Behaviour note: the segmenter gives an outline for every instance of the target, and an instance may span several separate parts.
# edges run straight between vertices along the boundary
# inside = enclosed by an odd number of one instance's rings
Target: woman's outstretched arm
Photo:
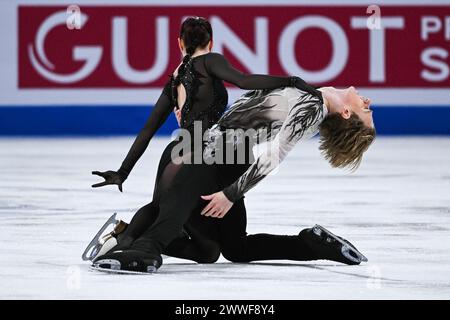
[[[153,110],[144,126],[140,131],[118,171],[126,179],[136,163],[145,151],[150,141],[156,132],[166,120],[170,114],[172,110],[171,94],[170,90],[171,81],[168,81],[162,93],[156,103]]]
[[[161,126],[169,116],[172,110],[171,91],[171,81],[169,80],[166,84],[163,91],[158,100],[153,110],[144,126],[139,133],[131,147],[120,168],[116,171],[111,170],[103,172],[97,171],[93,171],[92,174],[105,178],[105,181],[92,185],[93,188],[114,184],[118,185],[119,190],[122,192],[122,185],[135,165],[146,149],[151,139],[155,133]]]
[[[259,74],[246,74],[234,68],[223,55],[216,53],[210,53],[206,58],[206,66],[208,71],[213,75],[218,78],[233,84],[242,89],[273,89],[285,86],[293,86],[293,77],[286,77],[274,76]]]
[[[223,55],[213,52],[208,54],[205,61],[207,71],[218,78],[233,84],[242,89],[252,90],[257,89],[274,89],[287,86],[295,87],[299,89],[310,93],[317,96],[321,96],[320,92],[315,88],[307,83],[299,77],[295,76],[289,76],[285,77],[281,76],[275,76],[260,74],[246,74],[234,68]]]

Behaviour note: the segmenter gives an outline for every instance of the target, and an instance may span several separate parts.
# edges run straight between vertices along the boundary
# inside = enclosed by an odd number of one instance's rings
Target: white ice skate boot
[[[116,219],[116,213],[114,213],[106,222],[100,229],[90,242],[86,248],[81,258],[86,261],[88,260],[92,261],[98,256],[106,254],[112,248],[117,245],[117,241],[116,237],[126,229],[127,223]],[[113,231],[102,236],[103,232],[112,224],[115,224]]]

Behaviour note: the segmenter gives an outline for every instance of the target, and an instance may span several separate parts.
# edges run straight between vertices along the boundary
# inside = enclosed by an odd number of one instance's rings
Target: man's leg
[[[226,259],[235,262],[246,262],[262,260],[288,259],[301,261],[314,259],[315,255],[306,243],[303,238],[296,235],[281,235],[263,234],[247,235],[247,215],[243,198],[235,202],[233,206],[223,219],[218,219],[220,245],[222,254]],[[232,183],[242,175],[249,168],[249,163],[244,164],[220,165],[217,166],[218,176],[222,189]],[[245,158],[252,159],[251,149],[247,144]],[[237,159],[236,154],[233,159]]]
[[[220,244],[222,255],[228,260],[235,262],[245,262],[267,260],[278,260],[282,259],[302,261],[315,259],[315,254],[305,242],[303,238],[297,235],[283,235],[261,234],[247,235],[246,230],[247,222],[245,205],[243,199],[236,202],[231,209],[219,223]]]
[[[335,261],[351,265],[359,264],[363,261],[368,261],[351,243],[344,239],[333,234],[320,226],[304,229],[297,235],[283,235],[261,234],[247,235],[245,230],[246,224],[246,216],[245,207],[242,200],[236,203],[220,224],[220,241],[221,251],[224,257],[229,260],[235,262],[246,262],[266,260],[287,260],[304,261],[324,259]]]

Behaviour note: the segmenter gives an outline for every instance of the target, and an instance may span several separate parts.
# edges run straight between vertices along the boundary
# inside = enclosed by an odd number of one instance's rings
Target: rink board
[[[373,100],[375,123],[379,134],[450,134],[450,56],[448,47],[450,30],[448,1],[377,1],[382,19],[378,26],[370,22],[375,12],[369,10],[370,1],[315,1],[313,7],[309,1],[248,1],[244,6],[238,1],[220,1],[211,6],[208,1],[140,1],[102,0],[93,5],[91,1],[77,0],[78,9],[69,9],[70,1],[27,0],[14,0],[0,3],[0,28],[3,44],[0,53],[0,135],[113,135],[134,134],[142,127],[170,74],[181,60],[176,40],[180,23],[186,15],[200,15],[210,19],[214,32],[214,51],[224,54],[234,66],[244,72],[283,75],[297,75],[316,85],[344,87],[353,85]],[[230,105],[243,91],[227,85]],[[158,133],[168,135],[177,125],[172,118]],[[79,25],[80,29],[68,28],[68,20]]]

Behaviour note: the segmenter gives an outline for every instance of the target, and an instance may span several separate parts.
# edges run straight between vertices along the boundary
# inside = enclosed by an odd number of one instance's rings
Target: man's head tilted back
[[[319,148],[332,167],[341,168],[350,168],[353,172],[359,167],[364,153],[369,147],[375,139],[376,132],[373,120],[373,111],[369,109],[371,100],[360,95],[354,87],[349,87],[345,89],[338,89],[331,87],[324,87],[321,91],[330,110],[329,114],[320,125],[319,129],[320,135],[320,144]]]

